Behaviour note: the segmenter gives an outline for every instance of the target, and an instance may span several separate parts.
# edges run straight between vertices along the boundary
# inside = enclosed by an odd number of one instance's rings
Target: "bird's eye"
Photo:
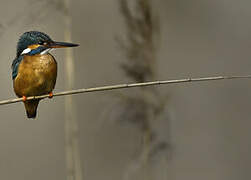
[[[43,41],[41,41],[37,44],[42,45],[47,45],[47,42]]]

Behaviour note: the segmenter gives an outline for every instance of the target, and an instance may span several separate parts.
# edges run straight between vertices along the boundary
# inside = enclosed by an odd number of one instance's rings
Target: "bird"
[[[16,56],[12,63],[12,75],[13,85],[14,91],[18,98],[22,98],[25,107],[26,113],[28,119],[35,119],[37,114],[37,109],[39,102],[42,99],[27,100],[27,97],[32,96],[36,96],[48,94],[51,99],[53,96],[53,90],[55,86],[57,77],[57,63],[54,57],[50,53],[51,50],[57,48],[75,47],[80,45],[66,42],[58,42],[51,39],[50,36],[42,32],[36,31],[29,31],[22,34],[18,40],[17,45]]]

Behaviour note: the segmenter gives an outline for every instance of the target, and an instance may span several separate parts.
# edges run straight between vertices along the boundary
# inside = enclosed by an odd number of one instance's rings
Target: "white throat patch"
[[[30,48],[27,48],[23,50],[21,54],[21,55],[29,53],[31,50]]]
[[[49,48],[45,50],[40,53],[40,55],[48,54],[51,49],[52,51],[52,48]]]

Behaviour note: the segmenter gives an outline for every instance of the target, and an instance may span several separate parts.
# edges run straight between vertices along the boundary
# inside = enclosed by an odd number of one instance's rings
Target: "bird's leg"
[[[50,99],[53,98],[53,92],[51,92],[50,91],[49,96]]]
[[[27,99],[27,97],[26,96],[22,96],[22,100],[24,103]]]

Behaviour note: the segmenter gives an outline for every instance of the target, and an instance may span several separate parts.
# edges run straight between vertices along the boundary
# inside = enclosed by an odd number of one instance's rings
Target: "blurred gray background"
[[[150,169],[153,179],[188,180],[225,180],[250,179],[251,150],[250,135],[251,81],[247,80],[232,80],[158,86],[158,89],[164,94],[168,95],[165,118],[155,123],[156,130],[161,134],[161,138],[170,144],[170,153],[165,153],[151,162]],[[157,54],[157,79],[161,80],[222,75],[242,75],[251,73],[251,34],[251,1],[219,0],[153,0],[153,12],[159,17],[160,31]],[[37,121],[27,121],[22,103],[0,106],[0,179],[15,180],[66,180],[64,120],[64,97],[56,97],[51,100],[45,99],[39,105]],[[114,120],[109,114],[114,106],[113,91],[73,95],[76,111],[76,117],[78,122],[81,164],[83,180],[99,180],[126,179],[127,172],[131,169],[136,172],[131,173],[129,179],[144,179],[138,171],[135,162],[139,155],[141,143],[141,135],[137,127],[128,123],[120,123]],[[75,82],[74,89],[131,82],[124,74],[118,64],[125,58],[115,38],[125,33],[125,25],[119,9],[118,0],[72,0],[70,6],[70,13],[72,17],[72,28],[73,42],[79,43],[80,47],[74,49],[75,62]],[[13,0],[9,1],[2,1],[0,3],[0,47],[1,51],[0,72],[0,99],[7,99],[15,97],[12,87],[11,70],[11,63],[15,57],[17,40],[24,31],[37,30],[47,33],[54,39],[60,41],[64,41],[64,24],[63,13],[60,9],[60,1]],[[52,52],[58,63],[58,77],[55,92],[65,90],[64,50],[56,50]],[[121,92],[134,91],[128,89]]]

